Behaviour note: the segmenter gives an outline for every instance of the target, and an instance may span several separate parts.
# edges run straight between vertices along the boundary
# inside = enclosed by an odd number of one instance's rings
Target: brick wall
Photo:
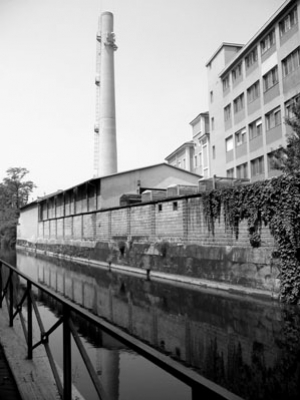
[[[68,238],[107,241],[114,237],[125,237],[152,241],[169,240],[204,246],[223,246],[250,247],[247,221],[240,222],[238,240],[230,228],[226,228],[222,212],[220,221],[216,221],[214,228],[214,234],[209,230],[203,212],[201,197],[191,197],[140,206],[134,206],[117,209],[87,213],[79,215],[68,216],[64,218],[45,220],[39,223],[39,238]],[[262,247],[274,247],[274,240],[270,233],[269,228],[263,226],[261,235]],[[86,199],[81,199],[75,208],[81,210],[87,207]],[[54,215],[54,208],[49,206],[48,211],[50,215]],[[45,213],[43,209],[43,218]]]
[[[111,214],[110,210],[105,212],[98,212],[96,215],[96,236],[97,240],[109,240],[111,236]]]
[[[156,205],[155,213],[155,217],[156,229],[155,235],[159,238],[163,238],[184,239],[183,209],[185,200],[175,200],[177,201],[165,202]]]
[[[138,236],[151,236],[151,226],[152,214],[154,218],[154,207],[151,205],[147,205],[143,207],[134,207],[130,208],[130,222],[131,236],[135,237]]]
[[[86,239],[93,239],[95,236],[95,227],[96,215],[94,214],[85,214],[87,215],[83,215],[83,237]]]
[[[121,208],[123,209],[115,210],[113,211],[111,217],[111,235],[112,237],[117,236],[127,236],[128,230],[128,213],[126,208]]]
[[[64,237],[67,239],[71,239],[72,237],[72,221],[73,217],[68,217],[64,218]]]

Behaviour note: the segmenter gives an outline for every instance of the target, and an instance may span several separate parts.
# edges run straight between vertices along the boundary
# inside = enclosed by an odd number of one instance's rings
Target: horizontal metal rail
[[[28,359],[33,358],[33,350],[40,345],[44,345],[59,392],[63,400],[72,400],[72,380],[71,367],[72,363],[71,352],[71,334],[76,344],[99,397],[99,399],[108,399],[97,374],[88,356],[72,321],[71,313],[74,312],[95,325],[158,366],[191,387],[193,400],[207,398],[211,399],[244,400],[224,388],[207,379],[173,359],[125,332],[121,329],[100,317],[95,315],[48,288],[37,282],[8,263],[0,259],[0,309],[4,298],[7,300],[9,316],[9,325],[13,327],[13,321],[18,313],[21,320],[28,351]],[[63,308],[63,316],[46,332],[36,303],[32,287],[35,287],[60,303]],[[63,327],[63,385],[60,379],[48,342],[48,338],[55,329],[62,323]],[[27,285],[25,291],[19,303],[13,288],[13,278],[14,274],[24,279]],[[41,335],[40,341],[33,345],[32,309],[36,316]],[[27,299],[27,330],[22,311],[22,306]],[[9,275],[4,283],[3,265],[9,269]]]

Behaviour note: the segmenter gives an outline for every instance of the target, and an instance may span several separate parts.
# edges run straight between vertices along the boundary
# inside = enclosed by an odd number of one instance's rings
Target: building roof
[[[171,158],[177,153],[182,150],[183,150],[187,147],[194,147],[194,143],[192,140],[184,143],[173,151],[173,152],[166,157],[165,156],[165,160],[167,160]],[[169,165],[171,164],[166,164]]]
[[[56,196],[63,193],[67,192],[76,188],[83,185],[95,182],[96,181],[104,179],[108,179],[115,176],[119,176],[124,175],[135,172],[147,170],[159,167],[169,168],[172,169],[197,177],[201,177],[200,175],[193,173],[189,171],[178,168],[167,163],[158,163],[160,164],[156,164],[144,167],[120,172],[105,176],[93,178],[68,188],[68,189],[63,190],[59,190],[50,194],[40,197],[24,206],[20,209],[23,209],[30,206]],[[192,141],[189,143],[193,143]]]
[[[224,47],[239,47],[241,48],[245,45],[241,44],[233,43],[223,42],[213,54],[207,62],[205,66],[207,67],[219,53]]]
[[[206,112],[202,112],[197,115],[189,124],[192,125],[197,121],[201,119],[200,118],[201,116],[206,117],[210,116],[209,115],[209,113],[207,110]]]
[[[296,0],[286,0],[272,16],[268,20],[260,29],[243,47],[236,55],[226,66],[221,72],[219,76],[221,77],[225,75],[232,66],[245,56],[248,51],[250,51],[255,42],[264,36],[275,22],[282,17],[284,13],[292,4],[296,3]],[[220,51],[220,48],[217,50]]]

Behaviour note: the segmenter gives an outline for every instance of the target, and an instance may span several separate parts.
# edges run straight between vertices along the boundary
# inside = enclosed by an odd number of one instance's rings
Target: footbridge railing
[[[34,359],[34,349],[41,345],[44,346],[59,393],[63,400],[72,400],[72,358],[71,339],[72,335],[93,383],[99,399],[103,400],[108,398],[98,376],[77,332],[72,316],[77,314],[92,323],[130,348],[191,387],[191,400],[206,399],[213,399],[242,400],[240,397],[230,392],[181,364],[177,361],[129,334],[98,316],[79,306],[50,289],[37,282],[8,263],[0,259],[0,308],[2,308],[2,302],[6,300],[9,319],[9,327],[13,326],[15,317],[19,315],[27,347],[27,359]],[[57,322],[50,329],[45,330],[36,300],[36,289],[48,295],[61,304],[63,312]],[[63,380],[61,380],[49,345],[49,336],[62,324],[63,358]],[[40,332],[40,339],[34,343],[33,326],[33,312],[35,315]],[[18,282],[21,277],[25,284],[25,290],[23,294],[18,293]]]

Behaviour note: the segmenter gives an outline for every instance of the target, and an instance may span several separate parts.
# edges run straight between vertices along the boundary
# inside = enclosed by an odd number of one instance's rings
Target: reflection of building
[[[253,181],[271,177],[279,173],[274,167],[272,161],[272,151],[285,143],[285,136],[287,132],[287,127],[284,123],[284,117],[288,115],[291,103],[299,93],[300,87],[300,48],[299,17],[300,1],[287,0],[278,10],[254,36],[245,46],[227,43],[223,43],[207,63],[208,75],[211,153],[211,175],[215,175],[242,178],[249,178]]]
[[[209,177],[209,118],[208,113],[201,113],[191,121],[193,139],[183,144],[169,155],[165,159],[169,164],[188,171],[196,173],[205,177]]]

